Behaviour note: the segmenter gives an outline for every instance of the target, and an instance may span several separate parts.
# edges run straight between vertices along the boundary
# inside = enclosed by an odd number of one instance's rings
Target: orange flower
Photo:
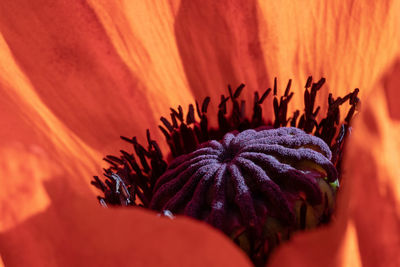
[[[140,210],[104,209],[98,206],[89,183],[92,175],[101,172],[99,164],[102,155],[117,152],[121,145],[118,135],[137,135],[144,140],[145,129],[150,128],[155,138],[162,140],[157,128],[158,117],[165,114],[170,106],[184,105],[208,95],[218,95],[227,83],[236,84],[244,81],[250,89],[262,89],[269,86],[275,75],[282,82],[294,77],[292,88],[301,89],[307,75],[327,77],[329,90],[336,96],[358,86],[362,89],[363,111],[357,122],[347,150],[345,179],[339,200],[336,221],[328,227],[296,235],[291,242],[281,247],[271,259],[270,266],[400,266],[400,172],[397,165],[400,161],[400,115],[398,86],[400,73],[399,43],[400,39],[399,1],[368,3],[353,1],[325,3],[315,1],[306,5],[284,1],[250,1],[238,0],[222,3],[186,0],[157,1],[70,1],[66,2],[14,0],[0,5],[0,140],[1,168],[0,189],[0,254],[5,266],[38,266],[183,265],[248,266],[250,261],[229,240],[206,225],[185,218],[169,221]],[[294,102],[300,104],[302,94],[296,94]],[[326,95],[320,94],[320,102],[325,101]]]

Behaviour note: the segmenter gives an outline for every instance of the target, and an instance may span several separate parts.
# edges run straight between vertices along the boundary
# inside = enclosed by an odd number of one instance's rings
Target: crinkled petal
[[[182,0],[177,11],[175,26],[176,38],[185,71],[192,91],[196,98],[201,99],[210,94],[216,102],[222,92],[226,94],[226,84],[236,86],[244,82],[249,89],[243,93],[249,99],[255,90],[261,91],[273,86],[273,78],[278,77],[279,91],[284,92],[288,79],[293,79],[292,88],[302,93],[307,76],[312,75],[316,79],[327,78],[327,83],[318,97],[319,103],[326,103],[328,92],[332,92],[334,96],[343,95],[357,87],[361,88],[361,96],[367,95],[372,86],[390,65],[398,52],[400,19],[398,15],[400,11],[399,1],[389,0],[376,2],[356,1],[334,1],[330,2],[310,1],[264,1],[248,0],[220,1]],[[292,101],[298,109],[303,107],[302,94],[296,93]]]

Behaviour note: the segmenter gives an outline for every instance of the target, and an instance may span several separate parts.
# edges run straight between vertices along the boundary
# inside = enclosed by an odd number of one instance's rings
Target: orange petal
[[[349,179],[353,180],[351,205],[349,211],[349,216],[353,218],[357,231],[362,262],[366,266],[400,266],[400,260],[400,203],[400,171],[399,167],[400,157],[400,136],[399,105],[398,100],[400,83],[397,82],[400,71],[399,63],[392,66],[388,75],[376,86],[377,90],[373,92],[368,100],[368,105],[361,120],[358,122],[355,134],[348,152],[349,158],[347,163],[349,171]],[[396,97],[394,102],[390,97]]]
[[[271,266],[400,266],[400,190],[400,172],[398,166],[400,159],[400,124],[398,115],[400,110],[397,102],[389,97],[398,97],[400,84],[398,79],[400,72],[400,64],[395,63],[381,82],[376,85],[354,126],[353,133],[347,147],[346,159],[346,167],[344,171],[342,190],[338,200],[337,218],[331,226],[311,232],[299,234],[290,242],[277,251],[271,262]]]
[[[2,109],[0,116],[1,126],[0,134],[1,152],[7,158],[2,167],[4,176],[10,177],[5,182],[11,186],[13,182],[19,181],[28,185],[31,177],[37,177],[38,181],[56,174],[67,173],[72,177],[66,181],[72,186],[81,181],[76,190],[82,192],[88,192],[88,181],[93,172],[99,169],[98,162],[93,163],[102,156],[89,147],[57,118],[42,101],[34,89],[31,83],[17,65],[4,39],[0,36],[0,56],[2,64],[0,68],[0,102]]]
[[[0,253],[6,266],[226,266],[252,266],[246,256],[225,236],[205,224],[185,218],[177,218],[173,220],[157,217],[155,213],[139,209],[105,209],[72,193],[61,181],[67,178],[55,177],[53,182],[46,184],[53,204],[45,211],[40,213],[14,228],[0,235]]]
[[[34,4],[25,0],[17,0],[0,7],[0,31],[16,62],[40,98],[53,114],[86,144],[100,151],[104,154],[116,149],[108,140],[117,140],[120,135],[137,135],[143,138],[146,128],[151,128],[154,135],[160,134],[157,128],[160,110],[167,111],[170,105],[175,105],[179,101],[185,103],[192,98],[184,84],[179,67],[174,67],[171,73],[165,72],[175,63],[173,59],[156,67],[158,58],[169,58],[169,49],[163,50],[165,55],[157,54],[164,44],[156,42],[163,39],[163,35],[149,35],[145,41],[127,21],[135,21],[139,11],[137,7],[126,7],[120,4],[109,5],[113,20],[107,20],[101,3],[93,3],[93,7],[87,3],[78,1],[53,3],[52,1],[42,0]],[[160,27],[152,30],[158,32],[170,25],[162,16],[155,17],[150,9],[142,16],[158,18]],[[147,21],[141,21],[135,28],[148,25]],[[174,40],[170,33],[170,40],[166,43],[167,47]],[[177,77],[181,77],[176,84],[172,81]],[[148,47],[149,41],[156,44]],[[164,85],[163,77],[168,77]],[[146,10],[143,6],[141,11]],[[152,26],[157,27],[155,22]]]

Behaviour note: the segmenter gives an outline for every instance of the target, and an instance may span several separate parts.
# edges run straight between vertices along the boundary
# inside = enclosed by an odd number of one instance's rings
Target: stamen
[[[361,107],[357,89],[343,97],[335,98],[329,93],[327,112],[323,114],[315,99],[325,82],[324,77],[314,84],[310,76],[305,84],[304,107],[295,110],[292,116],[288,118],[288,107],[294,94],[291,90],[292,80],[289,81],[282,96],[278,96],[277,81],[275,77],[273,87],[261,92],[254,92],[253,113],[250,119],[245,116],[246,104],[240,97],[245,85],[241,84],[234,90],[229,84],[228,89],[229,96],[221,95],[217,116],[218,128],[210,128],[208,124],[210,97],[206,97],[201,104],[189,105],[186,116],[181,105],[176,109],[170,108],[170,120],[161,116],[159,127],[169,146],[172,160],[167,164],[156,141],[151,139],[150,132],[146,132],[147,148],[139,143],[136,138],[120,137],[132,145],[134,154],[122,150],[119,157],[108,155],[103,159],[111,166],[104,170],[104,182],[96,175],[91,183],[104,193],[104,197],[98,197],[100,204],[104,207],[116,205],[145,207],[156,210],[167,217],[173,218],[175,214],[182,214],[205,221],[224,232],[247,253],[256,265],[264,265],[268,257],[275,247],[289,238],[294,231],[312,228],[329,221],[333,211],[335,195],[341,178],[341,164],[346,137],[351,133],[350,123]],[[262,107],[272,91],[273,117],[263,117]],[[340,107],[347,102],[351,106],[343,121],[340,120]]]

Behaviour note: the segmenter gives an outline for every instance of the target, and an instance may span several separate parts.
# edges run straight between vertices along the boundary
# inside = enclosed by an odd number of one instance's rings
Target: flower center
[[[196,102],[196,109],[199,121],[195,120],[195,108],[191,104],[185,119],[182,108],[171,109],[171,121],[161,117],[162,124],[160,128],[167,140],[173,159],[167,164],[164,160],[160,149],[147,130],[147,148],[138,143],[136,138],[121,137],[132,144],[134,148],[134,154],[123,151],[120,157],[108,155],[105,159],[112,166],[105,170],[105,182],[96,176],[92,183],[105,194],[98,199],[103,206],[113,205],[138,206],[155,210],[163,214],[182,214],[205,221],[225,233],[246,252],[256,265],[263,266],[273,249],[282,242],[289,239],[294,231],[313,228],[329,221],[334,208],[336,192],[340,178],[340,170],[342,154],[345,138],[349,132],[351,118],[356,113],[359,101],[357,97],[358,89],[342,98],[335,99],[330,95],[328,101],[328,109],[322,119],[317,120],[320,107],[315,107],[317,93],[324,83],[325,78],[313,84],[311,77],[307,81],[304,94],[304,113],[296,110],[291,118],[287,118],[288,105],[293,95],[290,91],[290,80],[283,96],[277,97],[276,78],[273,89],[269,88],[263,94],[255,93],[254,98],[253,114],[250,120],[244,116],[245,102],[238,100],[244,85],[240,85],[234,92],[229,86],[229,97],[222,95],[217,117],[219,127],[215,129],[209,128],[207,109],[210,102],[209,96],[204,100],[201,106]],[[261,106],[271,92],[274,94],[273,105],[275,120],[263,117]],[[343,122],[339,120],[340,106],[348,101],[351,107]],[[228,115],[227,106],[230,101],[232,105],[232,112]]]

